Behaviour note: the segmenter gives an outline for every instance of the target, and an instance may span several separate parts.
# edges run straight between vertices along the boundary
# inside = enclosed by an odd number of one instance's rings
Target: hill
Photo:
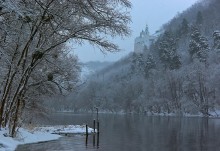
[[[177,16],[163,26],[164,33],[158,39],[150,48],[142,53],[134,53],[111,65],[98,71],[91,76],[87,84],[81,89],[79,93],[74,94],[74,109],[84,111],[92,110],[95,105],[101,109],[99,110],[114,112],[126,112],[161,114],[193,114],[207,116],[211,116],[215,111],[219,109],[220,101],[220,84],[219,80],[220,74],[220,53],[220,23],[220,1],[216,0],[207,1],[203,0],[193,6]]]

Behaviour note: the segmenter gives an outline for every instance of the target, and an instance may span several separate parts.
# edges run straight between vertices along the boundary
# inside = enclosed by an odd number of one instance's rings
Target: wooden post
[[[94,134],[95,132],[95,128],[96,122],[94,118],[93,124]]]
[[[86,134],[88,137],[88,125],[86,123]]]
[[[88,145],[88,135],[86,135],[86,148]]]
[[[99,133],[99,121],[97,121],[97,133]]]
[[[88,144],[88,135],[86,135],[86,148]]]
[[[99,131],[97,134],[97,148],[99,148]]]
[[[93,146],[95,146],[95,132],[93,135]]]
[[[100,133],[99,128],[99,119],[97,122],[97,148],[99,148],[99,131]]]

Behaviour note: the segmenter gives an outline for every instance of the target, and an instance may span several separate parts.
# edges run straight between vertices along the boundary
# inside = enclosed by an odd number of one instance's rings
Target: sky
[[[80,62],[97,61],[116,61],[133,51],[134,45],[134,39],[138,36],[139,36],[141,31],[145,29],[146,25],[147,24],[149,28],[150,34],[152,34],[159,29],[162,25],[166,23],[178,14],[185,10],[198,1],[199,0],[130,0],[132,4],[131,14],[132,23],[128,25],[131,28],[132,32],[130,36],[126,38],[123,39],[119,38],[114,39],[114,42],[118,45],[121,50],[120,52],[103,54],[99,49],[90,45],[86,43],[82,46],[80,46],[74,47],[74,54],[78,56]]]

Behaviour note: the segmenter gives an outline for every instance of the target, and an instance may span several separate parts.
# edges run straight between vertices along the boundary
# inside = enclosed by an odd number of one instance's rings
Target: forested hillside
[[[140,54],[133,53],[110,66],[96,73],[91,77],[89,82],[77,93],[66,99],[71,101],[73,111],[87,111],[92,110],[94,106],[98,107],[103,111],[117,112],[154,113],[170,113],[183,114],[187,113],[192,114],[200,114],[207,116],[219,109],[220,103],[220,26],[220,0],[204,0],[194,5],[182,13],[178,15],[169,22],[163,26],[164,33],[160,35],[157,41],[147,50]]]

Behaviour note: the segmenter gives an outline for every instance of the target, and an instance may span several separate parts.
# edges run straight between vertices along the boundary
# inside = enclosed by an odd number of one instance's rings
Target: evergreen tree
[[[217,31],[214,31],[213,35],[214,43],[214,49],[220,49],[220,31],[219,30],[215,30]]]
[[[203,16],[201,12],[202,11],[198,11],[196,19],[196,24],[199,25],[203,24]]]
[[[155,68],[156,67],[156,63],[154,59],[152,54],[148,54],[145,61],[144,66],[145,66],[144,69],[145,77],[148,77],[149,75],[150,70]]]
[[[188,33],[189,31],[189,27],[188,22],[186,18],[185,17],[182,21],[182,22],[180,30],[180,34],[183,35]]]
[[[200,62],[206,62],[207,56],[207,52],[209,51],[209,47],[207,39],[201,35],[200,31],[197,29],[199,28],[193,27],[192,31],[191,38],[189,45],[189,52],[192,59],[192,60],[196,58],[198,58]]]
[[[144,71],[144,65],[143,54],[142,53],[138,54],[140,53],[134,53],[132,57],[131,71],[134,73],[139,74],[139,73],[143,73]]]
[[[163,36],[161,42],[159,44],[159,51],[160,59],[164,65],[165,69],[169,68],[169,69],[173,70],[174,69],[179,69],[181,65],[180,58],[177,53],[177,41],[171,32],[166,31]]]

